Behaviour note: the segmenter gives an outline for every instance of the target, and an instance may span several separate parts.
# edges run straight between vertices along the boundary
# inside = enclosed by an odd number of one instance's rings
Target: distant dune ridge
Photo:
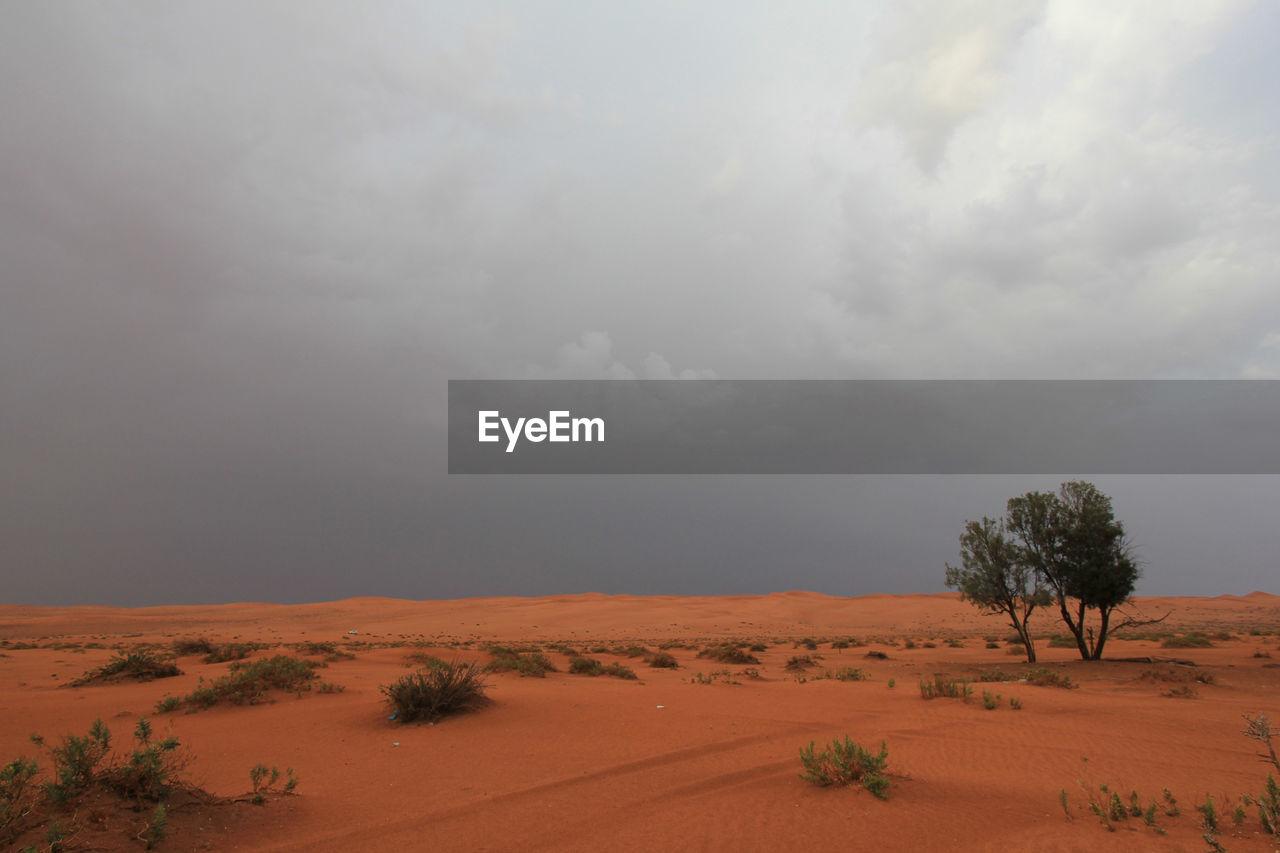
[[[0,605],[0,636],[16,639],[40,635],[143,631],[179,623],[190,628],[252,626],[264,621],[311,631],[357,630],[375,625],[382,631],[412,630],[496,639],[560,638],[568,633],[603,637],[684,635],[731,636],[764,632],[785,633],[817,631],[901,632],[999,630],[1002,618],[980,614],[955,593],[915,594],[874,594],[842,598],[803,590],[758,595],[706,596],[641,596],[592,593],[538,597],[498,597],[432,601],[378,598],[355,598],[332,602],[292,605],[256,603],[128,608],[90,606],[50,607]],[[1173,611],[1162,628],[1188,631],[1212,625],[1222,617],[1238,621],[1276,619],[1280,597],[1257,590],[1247,595],[1135,597],[1133,607],[1152,615]],[[1033,616],[1034,631],[1056,633],[1060,626],[1052,609]]]

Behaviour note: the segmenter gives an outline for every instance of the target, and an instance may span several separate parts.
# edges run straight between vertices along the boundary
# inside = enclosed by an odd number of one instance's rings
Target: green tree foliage
[[[1050,590],[1084,660],[1097,660],[1102,656],[1114,611],[1130,598],[1141,572],[1121,522],[1115,518],[1110,498],[1085,481],[1065,482],[1057,492],[1032,492],[1009,501],[1007,527],[1019,541],[1022,560]],[[1087,624],[1089,611],[1096,611],[1095,625]]]
[[[946,585],[960,591],[962,600],[970,601],[984,611],[1006,615],[1024,647],[1028,663],[1036,663],[1036,652],[1028,625],[1031,614],[1038,607],[1046,605],[1051,601],[1048,591],[1041,586],[1034,570],[1022,560],[1019,547],[1008,538],[1002,521],[984,517],[981,522],[966,521],[965,531],[960,538],[962,563],[960,567],[946,566]]]
[[[968,522],[960,539],[962,564],[959,568],[947,566],[946,583],[961,591],[962,597],[989,612],[1006,614],[1023,643],[1030,663],[1036,660],[1027,622],[1035,608],[1055,602],[1083,660],[1098,660],[1102,656],[1115,610],[1129,600],[1141,571],[1121,523],[1115,518],[1110,499],[1089,482],[1073,481],[1062,484],[1057,492],[1031,492],[1008,501],[1006,519]]]

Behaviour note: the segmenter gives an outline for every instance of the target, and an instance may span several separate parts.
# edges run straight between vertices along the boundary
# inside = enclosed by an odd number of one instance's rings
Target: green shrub
[[[176,752],[180,742],[174,737],[168,737],[158,741],[151,741],[152,730],[147,718],[139,718],[134,734],[137,745],[126,762],[110,767],[101,774],[101,781],[106,788],[125,798],[158,802],[167,797],[173,790],[178,781],[178,773],[186,763]]]
[[[851,681],[862,681],[867,679],[867,675],[862,669],[851,667],[843,667],[834,671],[830,676],[836,680],[844,682]]]
[[[20,757],[0,768],[0,844],[11,842],[24,828],[23,822],[32,812],[35,806],[35,790],[30,783],[38,771],[37,762]]]
[[[1001,698],[999,694],[993,694],[983,689],[982,696],[983,705],[986,710],[994,710],[998,707],[1000,698]]]
[[[102,666],[87,672],[71,682],[71,686],[82,686],[97,682],[121,680],[127,678],[144,681],[181,675],[181,670],[170,660],[162,658],[147,650],[141,650],[126,654],[117,652],[115,657]]]
[[[415,651],[405,656],[406,665],[416,665],[422,668],[433,669],[438,669],[443,668],[448,665],[442,658],[422,651]]]
[[[601,674],[607,676],[617,677],[625,680],[637,680],[637,675],[630,668],[619,663],[612,663],[603,667]]]
[[[301,654],[322,656],[328,662],[334,662],[353,659],[357,656],[353,653],[341,648],[334,641],[305,641],[289,645],[293,650]]]
[[[538,652],[523,652],[508,647],[494,646],[488,650],[493,657],[484,669],[491,672],[517,672],[522,676],[544,678],[547,672],[553,672],[557,669],[546,655]]]
[[[277,655],[271,658],[248,662],[234,662],[228,674],[209,684],[202,684],[186,696],[174,702],[174,697],[167,697],[157,705],[157,711],[173,711],[180,707],[196,710],[203,710],[225,701],[238,705],[260,703],[273,690],[288,690],[298,694],[311,689],[311,682],[318,678],[315,670],[320,664],[284,655]]]
[[[995,669],[981,671],[977,676],[977,681],[982,683],[1003,682],[1009,682],[1017,680],[1016,676],[997,668]]]
[[[604,665],[598,659],[583,657],[577,657],[570,660],[569,670],[570,674],[584,674],[590,676],[611,676],[629,680],[633,680],[637,678],[636,674],[629,668],[621,664],[615,663]]]
[[[670,654],[665,652],[656,652],[649,656],[647,660],[650,667],[657,668],[678,668],[679,664],[676,658]]]
[[[1205,648],[1212,647],[1213,643],[1210,638],[1199,632],[1191,632],[1183,635],[1167,637],[1163,641],[1161,645],[1164,648]]]
[[[419,671],[406,676],[391,684],[382,687],[382,691],[391,707],[398,722],[407,723],[422,720],[433,723],[446,716],[476,709],[490,701],[484,696],[485,686],[484,675],[478,668],[466,663],[454,661],[441,669]]]
[[[1262,793],[1255,798],[1261,824],[1264,830],[1273,835],[1280,835],[1280,788],[1273,775],[1269,774]]]
[[[784,667],[787,671],[796,672],[802,672],[810,668],[817,666],[817,662],[811,657],[807,656],[794,656],[789,659]]]
[[[178,656],[210,655],[215,651],[215,645],[205,638],[186,638],[173,641],[172,645],[173,653]]]
[[[843,742],[836,739],[820,753],[815,753],[815,743],[811,741],[809,746],[800,750],[801,761],[805,771],[799,777],[818,786],[845,785],[857,782],[878,798],[885,799],[890,785],[888,777],[884,773],[887,762],[887,744],[883,742],[879,754],[873,754],[845,735]]]
[[[167,838],[167,809],[165,803],[160,803],[156,807],[144,831],[143,837],[147,851],[152,849]]]
[[[1078,686],[1071,681],[1070,677],[1052,670],[1042,667],[1037,667],[1028,671],[1025,676],[1027,683],[1037,686],[1049,686],[1067,689],[1074,689]]]
[[[44,792],[54,803],[65,803],[84,791],[94,781],[96,769],[109,752],[111,736],[109,729],[97,718],[84,737],[69,735],[64,737],[61,744],[51,750],[54,778],[43,785]]]
[[[277,785],[281,776],[279,769],[275,766],[269,766],[264,763],[257,763],[249,772],[252,788],[250,796],[251,802],[260,805],[264,802],[268,794],[275,793],[292,794],[297,785],[298,781],[292,768],[288,768],[286,772],[286,780],[283,785]]]
[[[570,659],[568,672],[571,674],[583,674],[593,676],[597,676],[601,674],[603,666],[599,660],[592,658],[580,656]]]
[[[742,665],[759,664],[760,660],[753,655],[731,644],[723,644],[716,646],[710,647],[699,652],[697,657],[701,659],[709,659],[721,663]]]
[[[242,660],[257,650],[266,648],[264,644],[252,643],[229,643],[214,647],[203,659],[205,663],[219,663]]]
[[[929,700],[937,698],[959,698],[966,703],[973,692],[973,687],[968,681],[960,679],[947,679],[940,675],[935,675],[932,682],[922,680],[919,685],[922,698]]]

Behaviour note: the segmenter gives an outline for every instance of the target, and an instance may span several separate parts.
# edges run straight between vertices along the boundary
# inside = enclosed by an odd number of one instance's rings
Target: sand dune
[[[247,768],[259,761],[297,768],[301,795],[254,808],[177,820],[168,849],[314,850],[448,849],[453,850],[848,850],[1146,850],[1203,849],[1194,806],[1210,794],[1223,812],[1260,787],[1267,771],[1241,733],[1243,713],[1280,712],[1280,648],[1280,599],[1273,595],[1144,598],[1136,602],[1144,613],[1172,612],[1159,629],[1233,633],[1210,648],[1167,650],[1156,639],[1114,641],[1110,656],[1194,658],[1197,667],[1112,661],[1081,663],[1071,648],[1041,648],[1042,663],[1080,683],[1074,691],[1015,682],[977,685],[1003,697],[996,711],[977,700],[923,700],[917,684],[937,672],[965,678],[996,666],[1016,676],[1028,667],[983,639],[1009,633],[998,618],[981,615],[951,594],[837,598],[804,591],[759,596],[651,597],[588,595],[421,602],[371,598],[291,606],[256,604],[128,609],[0,607],[0,760],[33,752],[26,735],[83,732],[96,716],[125,736],[140,713],[179,736],[195,753],[190,771],[210,792],[231,796],[248,788]],[[405,657],[419,642],[438,656],[484,661],[483,643],[569,643],[583,648],[675,640],[698,645],[718,638],[769,639],[755,672],[698,659],[692,649],[672,648],[681,668],[662,671],[613,653],[594,656],[634,667],[638,681],[568,675],[562,653],[549,653],[561,671],[540,679],[501,674],[490,676],[491,707],[434,725],[400,725],[388,719],[379,688],[407,673]],[[348,644],[357,657],[329,663],[322,677],[345,688],[340,694],[282,695],[269,704],[153,715],[156,700],[225,674],[228,666],[182,657],[183,675],[160,681],[71,688],[65,683],[111,657],[113,648],[196,636],[273,644],[310,640]],[[817,788],[799,780],[798,748],[847,734],[869,746],[888,743],[892,787],[887,802],[855,788]],[[1160,817],[1162,836],[1132,818],[1110,833],[1083,806],[1101,784],[1146,802],[1170,788],[1183,808],[1181,817]],[[1251,809],[1248,821],[1233,830],[1228,813],[1219,839],[1230,850],[1274,850]],[[822,655],[805,681],[785,669],[789,657]],[[844,666],[861,668],[868,680],[849,683],[815,676]],[[830,640],[851,636],[868,644],[835,650]],[[824,641],[816,653],[792,645],[804,636]],[[1036,630],[1058,632],[1050,613],[1042,615]],[[1058,803],[1059,790],[1067,789],[1071,821]],[[1196,698],[1162,696],[1185,685]],[[106,833],[92,843],[113,850]]]

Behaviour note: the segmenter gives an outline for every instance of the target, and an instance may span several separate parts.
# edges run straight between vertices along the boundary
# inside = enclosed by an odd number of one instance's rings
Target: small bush
[[[1000,698],[1001,698],[999,694],[993,694],[983,689],[982,696],[983,705],[986,710],[994,710],[998,707]]]
[[[795,672],[802,672],[819,664],[811,657],[807,656],[794,656],[789,659],[784,668],[788,671]]]
[[[65,803],[84,791],[94,780],[96,769],[109,752],[111,736],[109,729],[97,718],[86,736],[69,735],[64,737],[61,744],[51,750],[53,763],[54,779],[45,783],[42,789],[53,803]]]
[[[570,660],[569,673],[574,674],[584,674],[590,676],[611,676],[629,680],[633,680],[637,678],[636,674],[629,667],[616,663],[605,665],[595,658],[577,657]]]
[[[982,670],[977,676],[977,681],[982,683],[1003,682],[1008,682],[1017,680],[1016,676],[997,668],[990,670]]]
[[[156,656],[152,651],[141,650],[125,654],[117,652],[116,656],[102,666],[88,672],[69,683],[74,687],[83,686],[94,683],[114,681],[128,678],[140,681],[146,681],[180,675],[182,671],[170,660]]]
[[[167,838],[167,809],[165,803],[160,803],[156,807],[144,831],[143,838],[148,851]]]
[[[922,698],[929,700],[937,698],[959,698],[966,703],[973,692],[973,688],[968,681],[962,680],[948,679],[936,674],[932,682],[920,681],[920,690]]]
[[[599,660],[583,656],[575,657],[570,660],[568,670],[570,674],[583,674],[593,676],[597,676],[601,674],[603,670],[603,666]]]
[[[124,798],[159,802],[171,794],[178,782],[178,773],[186,764],[186,760],[176,753],[179,743],[176,737],[168,737],[155,742],[151,740],[152,730],[147,718],[139,718],[134,735],[138,745],[125,763],[112,766],[102,774],[101,779],[105,787]]]
[[[612,663],[603,667],[601,674],[626,680],[635,680],[638,678],[634,671],[628,667],[619,663]]]
[[[157,711],[172,711],[184,706],[192,710],[203,710],[225,701],[238,705],[259,703],[264,700],[271,690],[289,690],[298,694],[311,689],[311,682],[318,677],[314,670],[318,664],[281,654],[271,658],[246,663],[236,662],[229,673],[210,684],[203,684],[186,696],[175,701],[175,697],[167,697],[157,705]]]
[[[173,653],[178,656],[210,655],[215,651],[215,645],[205,638],[186,638],[173,641],[172,645]]]
[[[812,740],[809,746],[800,750],[800,757],[805,770],[799,777],[818,786],[845,785],[857,782],[878,798],[885,799],[890,785],[888,777],[884,773],[887,762],[887,744],[882,742],[882,748],[878,754],[872,754],[846,735],[843,741],[835,740],[820,753],[815,753],[815,744]]]
[[[848,667],[842,667],[830,674],[830,677],[842,682],[866,680],[868,676],[864,671],[858,668]]]
[[[438,669],[443,668],[448,665],[442,658],[422,651],[416,651],[405,655],[406,666],[411,666],[416,665],[422,668],[433,669]]]
[[[657,668],[678,668],[679,664],[676,658],[670,654],[665,652],[656,652],[648,657],[648,663],[650,667]]]
[[[1258,809],[1260,821],[1264,830],[1273,835],[1280,835],[1280,788],[1273,775],[1269,774],[1265,783],[1263,792],[1255,798],[1255,803]]]
[[[454,661],[443,668],[415,672],[381,688],[399,723],[408,723],[422,720],[433,723],[448,715],[474,710],[489,702],[484,693],[486,687],[483,672],[470,664]]]
[[[10,762],[0,769],[0,843],[8,843],[22,831],[24,821],[32,812],[36,806],[35,788],[30,784],[38,771],[37,762],[20,757]]]
[[[1192,632],[1178,636],[1166,637],[1161,644],[1163,648],[1205,648],[1212,647],[1213,643],[1210,638],[1199,632]]]
[[[292,794],[298,784],[298,780],[292,768],[288,768],[286,772],[286,779],[283,785],[278,785],[281,775],[278,767],[259,763],[249,770],[252,788],[249,799],[255,804],[261,805],[269,794]]]
[[[300,654],[321,656],[328,662],[334,662],[353,659],[357,656],[353,653],[339,647],[334,641],[305,641],[293,644],[289,647]]]
[[[242,660],[257,650],[266,648],[264,644],[252,643],[229,643],[214,647],[203,659],[205,663],[219,663]]]
[[[523,652],[507,647],[494,646],[489,649],[494,658],[484,667],[489,672],[517,672],[522,676],[544,678],[547,672],[557,671],[554,665],[544,654],[537,652]]]
[[[1022,710],[1023,706],[1021,700],[1016,697],[1010,697],[1009,702],[1011,709],[1016,710]]]
[[[741,665],[756,664],[761,663],[755,656],[735,646],[728,644],[722,644],[717,646],[710,647],[699,652],[697,657],[701,659],[709,659],[720,663]]]
[[[1041,667],[1037,667],[1028,671],[1025,676],[1027,683],[1037,686],[1048,686],[1066,689],[1074,689],[1078,686],[1072,682],[1069,676]]]

